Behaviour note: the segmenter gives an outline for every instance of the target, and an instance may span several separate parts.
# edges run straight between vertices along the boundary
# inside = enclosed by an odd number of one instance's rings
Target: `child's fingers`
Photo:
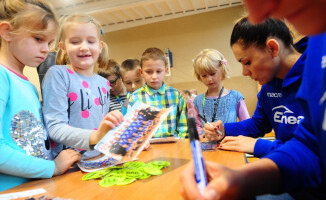
[[[70,160],[75,161],[73,162],[80,161],[81,159],[81,154],[79,152],[72,149],[67,149],[66,151],[65,149],[67,156],[68,158],[69,156]]]
[[[148,142],[144,148],[144,150],[149,150],[150,148],[150,143]]]
[[[73,163],[78,162],[81,160],[81,155],[76,151],[71,149],[67,149],[59,153],[55,160],[56,169],[54,173],[56,174],[54,175],[59,175],[64,173],[65,172],[70,168]]]
[[[73,149],[66,149],[61,152],[62,153],[66,155],[71,155],[75,153],[79,154],[80,153]]]
[[[113,113],[109,113],[109,114],[105,116],[104,120],[107,121],[109,121],[113,123],[113,125],[114,123],[116,127],[118,125],[123,121],[123,117],[121,113],[117,112]]]
[[[112,129],[119,125],[120,124],[116,121],[108,120],[104,120],[103,122],[105,126],[109,128],[110,129]]]
[[[77,154],[72,155],[72,158],[71,156],[73,163],[76,162],[80,162],[82,157],[81,158],[81,154],[77,153]]]
[[[123,116],[121,112],[119,110],[115,110],[111,112],[110,111],[109,116],[111,114],[113,116],[117,119],[121,120],[122,121],[123,120]]]
[[[112,111],[112,113],[116,115],[123,116],[121,112],[122,111],[116,110]]]
[[[80,162],[81,160],[81,156],[78,152],[77,154],[74,154],[70,155],[69,159],[69,163],[70,167],[73,163],[77,162]]]
[[[68,159],[65,160],[69,163],[69,167],[70,166],[74,163],[76,162],[80,162],[81,160],[81,155],[79,154],[80,155],[76,154],[71,154],[73,155],[69,155]]]

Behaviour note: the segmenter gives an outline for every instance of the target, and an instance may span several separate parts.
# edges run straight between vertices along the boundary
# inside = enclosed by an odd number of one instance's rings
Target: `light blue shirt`
[[[224,123],[236,122],[237,120],[237,107],[240,101],[244,99],[243,95],[237,91],[233,90],[229,90],[231,91],[226,95],[225,96],[221,96],[216,113],[215,119],[214,122],[218,120],[220,120]],[[214,113],[215,103],[217,102],[218,98],[205,97],[205,105],[204,105],[206,120],[209,122],[211,122]],[[200,115],[203,116],[203,102],[204,94],[203,94],[196,96],[196,97],[193,102],[196,107],[197,108]],[[202,128],[205,123],[203,120],[202,120],[201,119],[202,124]]]
[[[52,159],[50,145],[43,122],[41,105],[38,98],[37,90],[27,79],[0,65],[0,131],[0,191],[2,191],[16,186],[28,181],[31,178],[48,178],[52,177],[55,167],[54,161],[44,159]]]

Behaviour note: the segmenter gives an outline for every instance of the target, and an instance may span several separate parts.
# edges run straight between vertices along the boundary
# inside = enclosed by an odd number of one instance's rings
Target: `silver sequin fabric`
[[[43,125],[31,112],[23,110],[16,114],[13,118],[11,124],[11,135],[12,137],[19,147],[26,151],[27,154],[35,157],[47,159],[44,153],[43,140],[44,142],[43,137],[44,127]]]

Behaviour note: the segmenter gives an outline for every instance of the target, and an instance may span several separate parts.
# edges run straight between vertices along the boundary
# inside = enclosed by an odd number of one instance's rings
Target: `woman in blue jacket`
[[[248,164],[236,170],[229,169],[212,162],[205,163],[210,182],[207,186],[203,197],[197,189],[194,176],[193,163],[188,164],[181,177],[182,186],[182,194],[185,199],[220,199],[238,199],[266,193],[273,193],[285,191],[293,191],[301,193],[298,199],[326,199],[326,116],[326,21],[326,1],[314,0],[267,0],[263,1],[255,0],[246,0],[246,5],[249,12],[251,21],[257,23],[263,20],[270,15],[276,17],[286,17],[295,27],[299,31],[303,34],[312,35],[308,40],[307,56],[301,85],[297,95],[305,117],[298,126],[294,134],[293,138],[261,160]]]
[[[220,145],[220,149],[231,150],[235,150],[253,154],[258,157],[264,156],[285,142],[293,137],[293,133],[299,123],[304,117],[302,111],[295,97],[301,83],[304,62],[306,57],[305,53],[301,54],[294,49],[292,36],[285,23],[279,20],[269,18],[263,23],[255,25],[250,24],[247,18],[243,17],[234,27],[231,37],[231,46],[236,59],[240,62],[243,68],[243,75],[249,76],[263,86],[259,92],[257,106],[252,118],[240,122],[223,124],[220,122],[215,124],[228,136],[239,136],[237,137],[225,137]],[[204,129],[206,137],[211,140],[220,140],[222,136],[218,135],[214,129],[206,124]],[[272,142],[264,139],[255,139],[261,137],[270,132],[273,128],[275,132],[276,140]]]

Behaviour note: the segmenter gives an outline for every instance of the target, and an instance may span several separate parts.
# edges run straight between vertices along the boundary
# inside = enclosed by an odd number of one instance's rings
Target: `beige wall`
[[[144,50],[149,47],[157,47],[165,51],[169,48],[173,54],[173,60],[174,66],[171,71],[172,76],[166,78],[166,83],[171,84],[182,83],[196,81],[195,77],[193,77],[192,60],[202,49],[209,48],[214,48],[222,52],[228,61],[232,78],[233,76],[241,76],[241,69],[239,64],[235,59],[229,45],[229,41],[234,22],[237,19],[243,14],[243,6],[236,6],[229,8],[210,12],[181,18],[151,24],[105,34],[105,40],[109,45],[110,58],[114,58],[120,63],[128,58],[139,58]]]
[[[222,52],[228,61],[231,75],[231,79],[227,80],[223,82],[226,88],[237,90],[243,94],[250,114],[251,116],[256,106],[257,83],[247,77],[243,77],[241,65],[235,60],[229,44],[230,37],[232,30],[235,21],[243,15],[243,6],[236,6],[229,8],[210,12],[147,25],[137,27],[105,34],[104,37],[109,46],[110,58],[116,59],[120,63],[128,58],[139,58],[144,50],[149,47],[157,47],[165,51],[169,48],[173,54],[173,62],[174,66],[171,70],[172,75],[166,78],[165,83],[182,91],[185,89],[196,89],[202,94],[207,88],[193,76],[192,60],[202,49],[209,48],[214,48]]]
[[[24,69],[23,73],[37,89],[39,94],[40,100],[42,100],[41,97],[40,84],[38,74],[36,68],[32,67],[30,67],[26,66]]]

